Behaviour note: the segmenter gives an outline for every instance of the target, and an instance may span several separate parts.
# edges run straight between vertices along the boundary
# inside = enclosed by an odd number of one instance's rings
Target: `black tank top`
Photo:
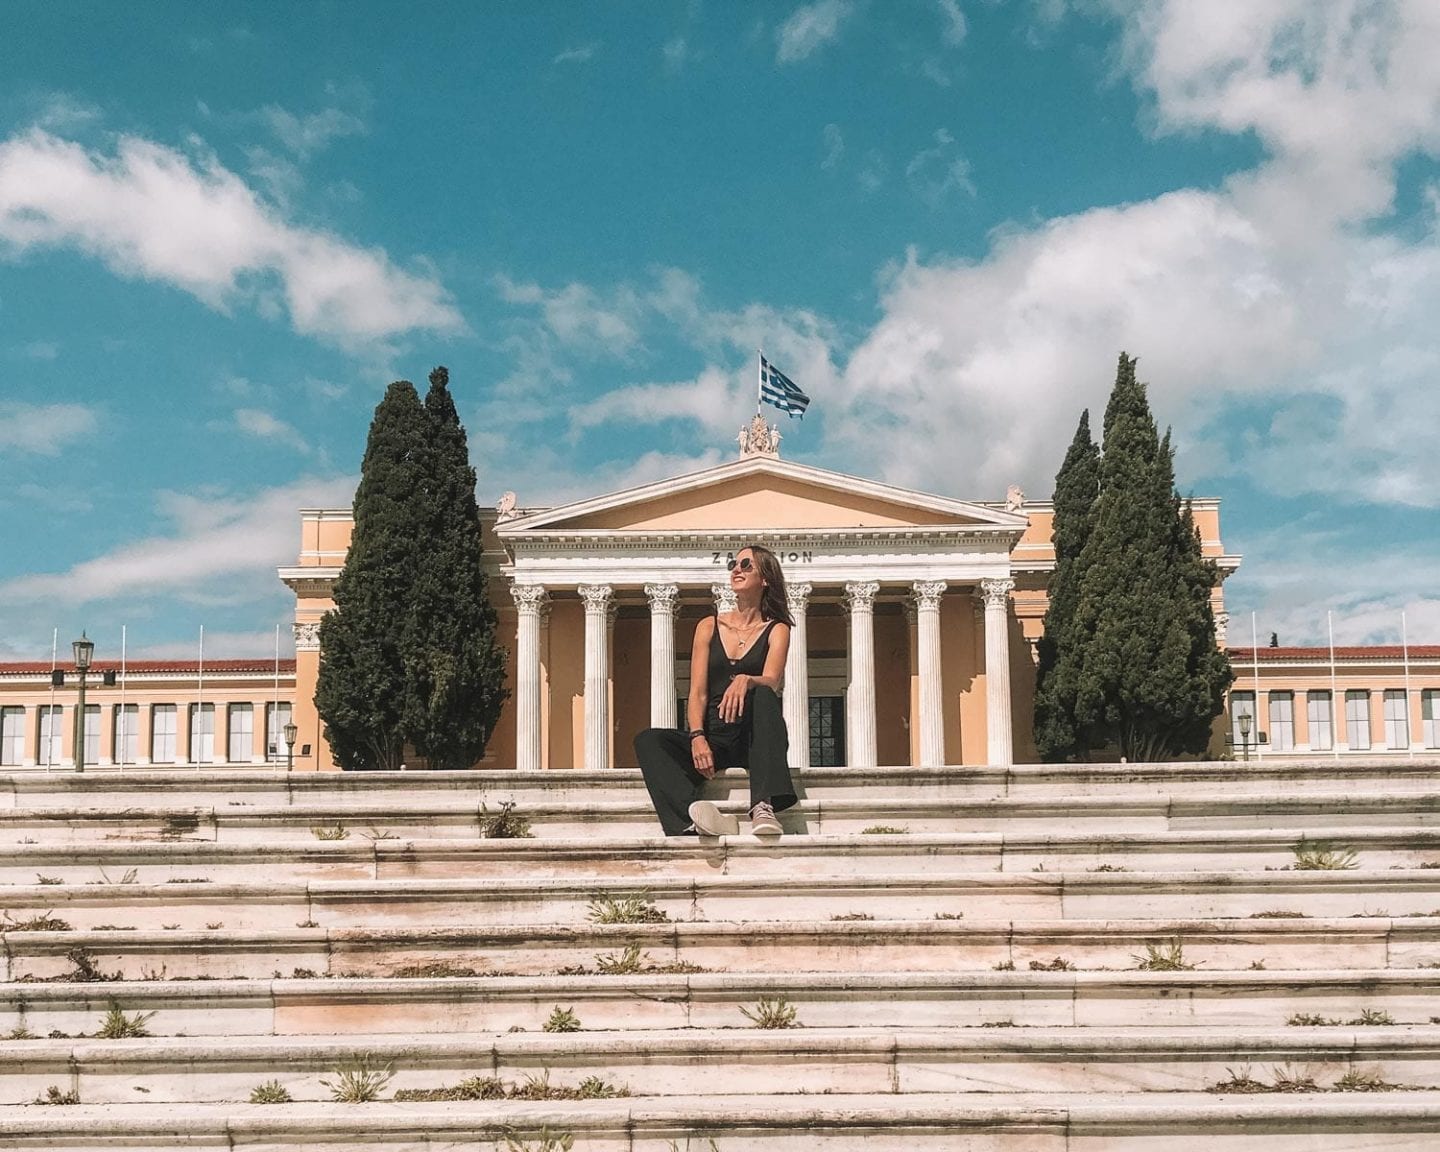
[[[736,660],[732,661],[726,654],[720,636],[720,625],[717,614],[711,642],[708,667],[708,699],[710,704],[717,704],[736,675],[745,674],[756,676],[762,675],[768,654],[769,637],[776,621],[770,621],[755,642]]]

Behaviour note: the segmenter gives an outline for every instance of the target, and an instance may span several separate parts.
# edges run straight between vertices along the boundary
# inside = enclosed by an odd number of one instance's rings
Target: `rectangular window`
[[[86,764],[93,766],[98,763],[100,752],[100,738],[101,710],[99,705],[91,705],[87,704],[85,708],[84,727],[84,759]]]
[[[115,763],[120,764],[135,764],[138,758],[138,746],[139,706],[134,703],[117,706],[114,716],[114,733]]]
[[[231,762],[248,763],[253,758],[254,722],[253,706],[247,703],[229,705],[227,759]]]
[[[197,764],[214,763],[215,709],[214,704],[192,704],[189,709],[190,721],[190,761]]]
[[[1440,748],[1440,689],[1424,689],[1421,693],[1422,717],[1422,738],[1427,749]]]
[[[63,707],[58,705],[43,705],[39,709],[37,763],[48,766],[61,764],[62,755],[62,725]]]
[[[1269,715],[1269,729],[1268,734],[1270,748],[1275,751],[1292,751],[1294,747],[1294,729],[1293,692],[1270,692],[1268,697]]]
[[[843,697],[833,696],[809,698],[810,760],[811,766],[820,767],[842,766],[845,761],[845,722]]]
[[[173,704],[157,704],[152,706],[152,746],[151,763],[156,764],[168,764],[178,762],[177,732],[177,706]]]
[[[287,756],[287,747],[284,741],[284,727],[291,722],[292,708],[290,702],[267,703],[267,758],[273,762],[284,762]]]
[[[1243,754],[1245,748],[1254,749],[1258,741],[1258,734],[1260,726],[1257,722],[1255,694],[1249,691],[1234,691],[1230,695],[1231,737],[1232,747]],[[1248,734],[1243,731],[1247,725],[1242,723],[1241,717],[1248,717]]]
[[[2,707],[0,711],[0,765],[9,766],[18,766],[22,764],[24,751],[24,728],[25,716],[23,707]]]
[[[1345,696],[1347,743],[1348,748],[1352,750],[1370,750],[1371,744],[1369,710],[1369,692],[1365,690],[1347,690]]]
[[[1394,750],[1408,749],[1410,743],[1407,694],[1404,689],[1386,689],[1383,698],[1383,707],[1386,743],[1388,748]]]
[[[1307,717],[1310,748],[1316,751],[1328,751],[1333,749],[1334,738],[1331,694],[1327,691],[1310,691],[1307,696]]]

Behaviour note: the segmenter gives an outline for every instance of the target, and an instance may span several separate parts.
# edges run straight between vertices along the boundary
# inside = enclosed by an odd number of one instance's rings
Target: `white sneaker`
[[[783,828],[777,818],[772,805],[765,800],[756,804],[752,809],[750,815],[751,832],[755,835],[762,836],[780,836],[783,832]]]
[[[688,810],[690,818],[698,832],[703,836],[715,837],[739,834],[739,821],[736,816],[722,813],[714,802],[701,800],[691,804]]]

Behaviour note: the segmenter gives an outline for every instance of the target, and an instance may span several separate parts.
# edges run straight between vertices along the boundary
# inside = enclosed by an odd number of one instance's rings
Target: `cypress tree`
[[[416,517],[422,528],[422,550],[406,610],[404,654],[404,729],[409,741],[433,769],[466,769],[481,757],[505,699],[505,650],[495,642],[496,614],[488,599],[486,578],[481,561],[481,523],[475,495],[476,474],[469,460],[467,438],[448,388],[448,371],[442,366],[433,370],[424,404],[428,433],[424,485],[416,491]]]
[[[1091,436],[1088,409],[1082,412],[1077,430],[1054,482],[1052,533],[1056,565],[1047,586],[1047,606],[1042,637],[1039,642],[1035,712],[1035,741],[1042,760],[1057,761],[1081,757],[1090,747],[1088,735],[1075,720],[1075,707],[1083,639],[1074,633],[1082,578],[1080,556],[1093,528],[1095,507],[1099,488],[1100,454]]]
[[[411,583],[420,554],[420,526],[414,515],[414,495],[422,487],[428,418],[412,383],[398,380],[390,385],[372,420],[354,504],[354,528],[345,564],[334,588],[336,610],[323,617],[320,628],[321,654],[315,701],[337,764],[344,770],[394,770],[400,767],[404,750],[403,726],[405,677],[402,659]]]
[[[1105,417],[1103,451],[1093,528],[1079,555],[1080,589],[1072,634],[1079,656],[1074,716],[1095,742],[1113,744],[1129,759],[1147,761],[1204,751],[1231,676],[1227,656],[1216,647],[1209,597],[1215,580],[1214,565],[1202,559],[1193,518],[1176,494],[1169,432],[1160,438],[1144,388],[1135,375],[1135,360],[1122,353]]]

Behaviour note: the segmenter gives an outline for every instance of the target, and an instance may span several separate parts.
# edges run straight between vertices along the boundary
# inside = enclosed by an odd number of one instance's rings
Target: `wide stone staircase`
[[[1419,758],[1308,763],[813,769],[797,773],[804,797],[777,844],[747,836],[670,842],[659,836],[638,772],[315,774],[207,770],[0,774],[0,1149],[428,1149],[731,1152],[788,1148],[987,1152],[1440,1150],[1440,760]],[[712,797],[739,810],[747,778],[733,770],[711,785]]]

